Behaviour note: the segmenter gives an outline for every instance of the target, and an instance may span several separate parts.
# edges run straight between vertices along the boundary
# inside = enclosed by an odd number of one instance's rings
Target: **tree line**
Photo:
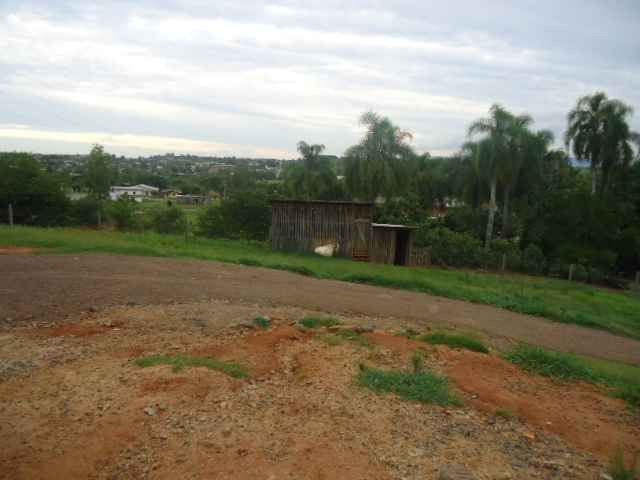
[[[325,145],[298,142],[299,160],[285,163],[279,180],[271,173],[267,176],[242,165],[231,171],[183,178],[184,185],[195,193],[215,191],[225,196],[221,203],[203,211],[191,230],[202,235],[265,239],[269,231],[269,198],[287,198],[334,200],[352,199],[376,202],[376,221],[418,225],[417,245],[431,248],[434,262],[445,266],[495,267],[498,258],[508,257],[508,268],[543,274],[560,274],[571,264],[578,265],[577,276],[597,281],[617,273],[630,273],[640,268],[640,164],[637,160],[639,136],[630,129],[631,107],[600,92],[580,98],[568,114],[564,149],[554,149],[552,132],[536,129],[531,115],[513,113],[500,105],[492,105],[486,117],[469,124],[465,141],[456,155],[440,157],[417,153],[411,145],[412,135],[394,124],[390,119],[373,112],[364,113],[359,120],[365,130],[363,138],[340,158],[324,154]],[[0,153],[0,209],[13,202],[17,222],[38,225],[95,224],[95,218],[110,218],[118,228],[141,228],[134,206],[118,202],[105,202],[110,187],[123,173],[114,171],[110,155],[99,145],[91,150],[82,183],[89,196],[81,201],[70,201],[62,192],[68,181],[46,170],[27,153]],[[146,222],[161,232],[176,232],[188,229],[189,223],[174,209]],[[162,187],[177,179],[149,177],[147,183]]]

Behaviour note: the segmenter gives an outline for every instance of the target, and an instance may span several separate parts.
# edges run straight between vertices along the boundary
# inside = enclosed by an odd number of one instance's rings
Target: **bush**
[[[573,273],[572,280],[577,281],[583,282],[587,280],[588,276],[588,272],[586,268],[581,264],[575,264],[574,267]]]
[[[524,272],[534,275],[539,275],[545,272],[546,264],[546,259],[541,249],[536,245],[530,244],[523,250],[521,267]]]
[[[455,349],[459,348],[482,353],[488,353],[489,351],[487,347],[480,341],[469,336],[443,333],[436,333],[420,336],[419,340],[434,344],[443,344]]]
[[[123,198],[110,203],[107,207],[107,217],[113,222],[117,229],[122,230],[131,230],[137,228],[139,222],[136,216],[137,209],[135,203]]]
[[[222,215],[222,211],[219,206],[211,205],[202,210],[197,221],[197,233],[199,235],[211,238],[225,237],[225,223]]]
[[[242,192],[222,201],[219,207],[211,206],[204,210],[198,220],[198,234],[213,238],[217,237],[240,238],[254,240],[263,240],[267,238],[271,221],[271,209],[267,197],[263,194],[252,192]]]
[[[93,197],[87,197],[74,201],[72,200],[69,215],[69,223],[72,225],[90,226],[94,227],[99,225],[99,218],[104,220],[104,205],[102,201]]]
[[[481,241],[468,234],[455,232],[444,227],[429,228],[428,226],[421,225],[418,230],[416,236],[416,246],[427,246],[431,247],[432,261],[440,265],[460,267],[476,267],[481,266],[484,262],[484,253]]]
[[[159,233],[172,234],[177,234],[186,232],[188,227],[188,222],[183,210],[175,206],[171,206],[158,209],[152,212],[151,217],[151,227]]]

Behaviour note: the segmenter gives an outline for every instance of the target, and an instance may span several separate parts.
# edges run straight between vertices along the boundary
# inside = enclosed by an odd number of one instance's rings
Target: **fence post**
[[[13,226],[14,222],[13,213],[13,207],[11,203],[9,203],[8,206],[8,216],[9,226]]]
[[[574,269],[574,264],[571,264],[569,269],[568,280],[568,281],[572,281]]]
[[[506,265],[507,257],[506,253],[503,253],[502,257],[501,266],[501,271],[504,272],[506,268]]]
[[[97,214],[97,224],[99,229],[101,228],[102,222],[102,215],[100,211],[98,211]]]
[[[640,271],[637,271],[635,275],[635,281],[636,285],[640,285]]]

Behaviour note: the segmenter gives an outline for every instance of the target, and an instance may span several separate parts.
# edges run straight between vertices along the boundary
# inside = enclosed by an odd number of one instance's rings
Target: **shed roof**
[[[372,227],[375,228],[397,229],[404,230],[414,230],[418,228],[415,226],[411,226],[395,224],[390,224],[372,223]]]
[[[373,202],[344,201],[336,201],[314,200],[271,200],[271,204],[312,204],[317,205],[321,204],[338,205],[372,206],[374,205]]]

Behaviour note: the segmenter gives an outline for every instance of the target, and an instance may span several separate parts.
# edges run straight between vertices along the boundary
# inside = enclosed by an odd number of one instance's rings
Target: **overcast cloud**
[[[328,153],[340,155],[361,137],[358,116],[368,109],[390,117],[397,125],[414,133],[415,148],[435,154],[455,152],[464,141],[467,124],[486,113],[491,104],[498,101],[512,111],[532,113],[538,127],[554,130],[560,146],[567,113],[579,96],[601,90],[640,109],[640,1],[524,1],[484,2],[366,1],[278,2],[185,0],[89,2],[0,0],[0,150],[26,150],[35,152],[86,153],[93,143],[103,143],[110,152],[134,156],[165,152],[247,156],[294,157],[297,140],[326,144]],[[631,123],[640,131],[640,111]]]

